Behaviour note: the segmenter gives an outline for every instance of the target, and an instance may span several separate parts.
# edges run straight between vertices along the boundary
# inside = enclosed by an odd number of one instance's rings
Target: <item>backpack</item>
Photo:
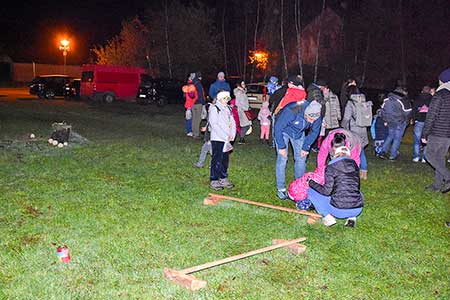
[[[373,105],[371,101],[366,101],[365,95],[363,94],[353,94],[350,98],[352,101],[355,109],[355,113],[353,117],[357,126],[360,127],[371,127],[373,118],[372,113],[372,105]]]

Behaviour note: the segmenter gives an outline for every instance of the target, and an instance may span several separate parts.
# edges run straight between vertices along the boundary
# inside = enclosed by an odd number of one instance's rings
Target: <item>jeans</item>
[[[195,137],[199,137],[200,135],[200,126],[202,110],[203,105],[201,104],[194,104],[192,108],[192,128],[193,136]]]
[[[186,133],[192,133],[192,119],[188,119],[187,121],[186,119],[186,123],[185,127]]]
[[[414,130],[414,134],[413,153],[413,158],[421,158],[421,154],[420,152],[422,144],[421,139],[422,133],[424,126],[425,122],[421,122],[417,121],[415,123]],[[423,148],[423,153],[422,157],[424,158],[425,148],[424,146]]]
[[[229,163],[229,156],[230,152],[223,152],[223,147],[225,143],[220,141],[211,141],[212,151],[212,155],[210,173],[210,180],[213,181],[229,177],[227,172]]]
[[[335,207],[330,204],[331,198],[332,197],[323,195],[311,188],[308,188],[308,198],[312,203],[317,211],[320,215],[325,216],[329,214],[337,218],[347,218],[356,217],[361,214],[363,208],[341,209]]]
[[[403,123],[392,123],[388,124],[388,135],[386,138],[384,143],[382,152],[387,154],[390,147],[390,159],[395,159],[398,155],[401,142],[407,124],[405,122]],[[392,143],[392,148],[391,146]]]
[[[360,170],[367,171],[368,169],[368,165],[366,156],[365,152],[365,148],[364,147],[361,151],[360,156]]]
[[[293,149],[294,155],[294,169],[295,179],[302,177],[305,172],[306,166],[306,157],[301,157],[301,152],[304,140],[304,133],[300,139],[294,139],[283,133],[283,137],[285,145],[287,150],[289,149],[289,143],[291,143]],[[276,185],[278,190],[286,190],[285,185],[285,175],[288,156],[284,157],[278,153],[279,147],[280,146],[276,145],[277,152],[276,169]]]
[[[441,188],[442,184],[446,182],[450,181],[450,170],[446,166],[446,156],[448,152],[450,145],[450,138],[446,138],[430,135],[428,138],[427,149],[426,154],[427,160],[435,170],[435,178],[433,186],[437,188]]]

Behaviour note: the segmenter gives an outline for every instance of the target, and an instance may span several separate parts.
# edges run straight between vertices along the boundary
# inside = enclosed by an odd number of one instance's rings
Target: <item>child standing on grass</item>
[[[268,101],[264,101],[263,103],[262,101],[262,106],[258,114],[258,119],[260,122],[260,126],[261,130],[260,139],[261,143],[262,143],[266,142],[269,146],[270,127],[271,123],[270,116],[271,118],[271,113],[269,109],[269,103]]]
[[[228,180],[228,173],[229,155],[233,147],[232,147],[231,142],[233,142],[236,136],[236,125],[230,108],[227,103],[231,98],[230,93],[226,91],[222,91],[217,94],[217,100],[215,104],[210,105],[209,112],[209,122],[211,134],[212,157],[210,171],[210,186],[215,190],[221,190],[224,188],[231,188],[235,186]]]
[[[388,134],[388,129],[386,125],[384,123],[381,113],[381,109],[379,109],[374,117],[370,130],[372,138],[374,141],[374,149],[375,155],[377,155],[381,154],[384,142]]]
[[[325,183],[322,185],[310,179],[306,182],[309,186],[308,194],[308,198],[314,206],[317,212],[323,216],[323,222],[325,226],[331,226],[337,223],[335,218],[347,218],[345,226],[350,227],[354,227],[356,221],[356,217],[361,214],[363,207],[363,196],[360,190],[360,182],[359,169],[357,163],[350,157],[351,153],[349,149],[345,144],[345,139],[338,135],[336,135],[332,142],[333,152],[334,153],[332,159],[326,167],[325,172]]]

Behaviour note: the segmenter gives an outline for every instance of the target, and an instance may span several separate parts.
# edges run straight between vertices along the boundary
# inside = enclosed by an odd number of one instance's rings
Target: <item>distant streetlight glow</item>
[[[257,68],[264,70],[267,68],[268,62],[268,57],[269,57],[268,53],[262,50],[257,50],[255,51],[250,51],[250,56],[249,56],[251,64],[252,63],[254,63]]]
[[[69,40],[65,39],[64,39],[60,41],[59,51],[60,50],[61,50],[63,54],[64,62],[63,73],[66,74],[66,59],[68,52],[70,49],[69,43],[70,44]]]

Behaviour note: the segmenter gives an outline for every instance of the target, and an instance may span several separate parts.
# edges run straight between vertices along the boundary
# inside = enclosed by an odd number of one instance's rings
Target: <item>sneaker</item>
[[[420,160],[420,158],[418,157],[416,157],[412,159],[413,162],[418,163]]]
[[[288,195],[286,191],[287,190],[278,190],[277,195],[280,200],[290,200]]]
[[[246,143],[244,138],[240,138],[238,142],[238,145],[242,145],[246,144]]]
[[[332,226],[336,224],[336,219],[331,215],[329,214],[325,216],[322,220],[324,225],[328,227]]]
[[[229,181],[228,178],[222,178],[224,179],[220,179],[219,182],[222,187],[231,188],[235,187],[234,186],[234,184]]]
[[[442,187],[440,191],[443,193],[447,193],[450,192],[450,180],[446,182],[445,182]]]
[[[195,168],[203,168],[204,165],[198,162],[193,165]]]
[[[192,137],[194,135],[192,134],[194,133],[190,132],[186,134],[188,137]]]
[[[346,227],[350,227],[352,228],[354,227],[356,222],[356,218],[348,218],[346,221],[344,226]]]
[[[306,210],[304,211],[310,210],[312,205],[311,201],[307,198],[302,201],[297,201],[295,204],[297,209],[300,210]]]
[[[422,163],[426,163],[427,162],[425,158],[422,158],[421,161]]]
[[[215,190],[222,190],[223,188],[224,187],[220,184],[219,180],[212,180],[210,184],[210,187]]]
[[[450,228],[450,221],[446,221],[445,224],[446,227]]]

